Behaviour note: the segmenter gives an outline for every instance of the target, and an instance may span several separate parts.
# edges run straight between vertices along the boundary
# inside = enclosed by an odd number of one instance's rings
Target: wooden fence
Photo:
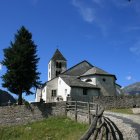
[[[78,112],[80,112],[88,114],[89,122],[90,126],[88,130],[85,133],[80,139],[81,140],[104,140],[123,140],[123,136],[119,129],[117,127],[114,122],[113,122],[108,118],[103,116],[104,108],[96,104],[88,102],[74,101],[68,101],[66,104],[66,111],[74,111],[75,117],[76,122],[77,120],[77,116]]]
[[[96,114],[97,114],[97,113],[100,108],[100,106],[96,104],[89,102],[75,101],[67,101],[66,104],[66,110],[69,111],[74,111],[75,117],[75,121],[77,121],[77,114],[79,113],[83,113],[87,115],[89,120],[88,119],[89,124],[90,124],[93,117],[92,116]]]

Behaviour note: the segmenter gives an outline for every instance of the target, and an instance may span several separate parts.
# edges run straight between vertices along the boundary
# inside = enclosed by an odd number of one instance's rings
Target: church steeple
[[[48,65],[48,81],[56,77],[61,73],[65,71],[66,71],[67,67],[67,61],[60,51],[57,49],[55,52]]]
[[[57,48],[52,58],[50,59],[54,61],[57,60],[62,60],[67,61],[65,58]]]

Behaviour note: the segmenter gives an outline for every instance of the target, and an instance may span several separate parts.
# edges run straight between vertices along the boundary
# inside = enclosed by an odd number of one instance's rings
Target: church
[[[41,86],[38,90],[37,88],[35,101],[39,103],[42,98],[45,102],[55,102],[71,100],[85,101],[92,102],[93,100],[93,96],[114,96],[121,93],[121,86],[117,84],[116,83],[117,77],[113,74],[111,74],[95,66],[94,66],[87,61],[85,60],[79,63],[68,69],[67,68],[67,61],[66,59],[58,49],[57,49],[49,62],[48,67],[48,81]]]

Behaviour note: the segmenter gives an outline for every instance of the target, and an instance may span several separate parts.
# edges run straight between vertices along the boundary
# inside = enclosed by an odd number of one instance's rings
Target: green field
[[[0,127],[0,140],[78,140],[88,128],[88,125],[84,124],[77,123],[67,118],[51,117],[53,118],[49,118],[42,121],[35,122],[30,124],[17,126],[7,127]]]
[[[112,109],[107,111],[109,111],[118,113],[129,114],[133,114],[133,111],[130,109],[125,108],[123,109]]]

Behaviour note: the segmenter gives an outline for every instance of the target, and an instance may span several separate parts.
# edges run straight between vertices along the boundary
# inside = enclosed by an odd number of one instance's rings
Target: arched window
[[[62,63],[60,62],[56,62],[56,68],[61,68],[62,67]]]
[[[59,68],[59,62],[56,62],[56,68]]]
[[[59,62],[59,68],[63,67],[62,66],[61,62]]]
[[[56,71],[56,76],[58,76],[61,72],[62,71]]]
[[[88,79],[84,82],[92,82],[92,80],[90,79]]]

